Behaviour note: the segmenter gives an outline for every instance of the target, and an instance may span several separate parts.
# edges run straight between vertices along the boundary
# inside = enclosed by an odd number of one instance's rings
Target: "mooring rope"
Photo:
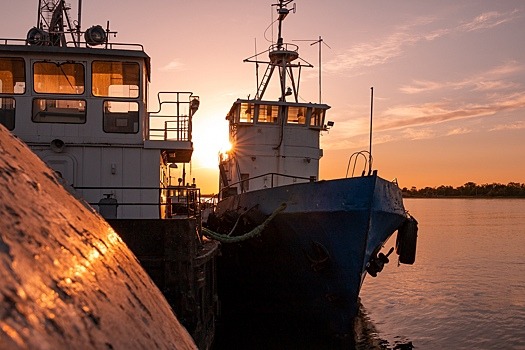
[[[222,243],[234,243],[244,241],[252,238],[261,234],[262,232],[275,216],[286,208],[286,203],[282,203],[279,207],[275,209],[273,213],[262,223],[256,227],[252,230],[240,236],[231,236],[235,228],[229,233],[226,235],[218,233],[204,227],[202,229],[203,233],[208,237],[218,241]]]

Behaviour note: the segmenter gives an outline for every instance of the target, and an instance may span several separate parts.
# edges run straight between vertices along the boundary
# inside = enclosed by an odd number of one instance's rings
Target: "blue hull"
[[[240,243],[222,245],[222,256],[219,263],[219,289],[225,309],[235,308],[245,311],[269,314],[277,314],[299,320],[308,320],[309,325],[331,334],[347,334],[351,332],[353,321],[358,309],[358,297],[362,281],[366,273],[366,265],[370,258],[399,227],[406,218],[400,190],[397,185],[374,176],[296,184],[250,192],[226,198],[218,204],[216,213],[219,217],[228,212],[242,213],[255,206],[263,217],[268,216],[283,203],[287,205],[285,210],[279,213],[259,236]]]

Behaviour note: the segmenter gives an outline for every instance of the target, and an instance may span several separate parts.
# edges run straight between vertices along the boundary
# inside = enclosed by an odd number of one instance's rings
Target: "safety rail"
[[[107,196],[98,202],[87,202],[92,206],[105,207],[113,205],[120,206],[159,206],[159,208],[165,208],[165,217],[170,218],[183,216],[188,217],[200,217],[201,213],[201,197],[199,188],[190,186],[147,187],[119,186],[104,187],[100,186],[75,186],[74,189],[81,192],[80,193],[84,198],[89,197],[85,191],[106,191],[102,194]],[[159,200],[158,202],[120,202],[116,201],[112,203],[102,200],[105,199],[114,199],[115,192],[120,190],[131,191],[156,191],[156,195]]]
[[[157,97],[159,106],[157,111],[148,112],[149,121],[148,138],[150,140],[192,141],[192,118],[194,114],[198,109],[200,102],[199,97],[190,92],[158,92]],[[182,101],[183,96],[187,98],[187,101]]]
[[[247,183],[248,181],[267,176],[271,176],[270,188],[276,187],[274,185],[274,177],[278,177],[291,178],[295,180],[307,180],[310,182],[316,182],[316,176],[304,177],[278,173],[271,173],[267,173],[260,175],[256,176],[233,183],[221,189],[217,195],[217,196],[222,197],[222,193],[227,190],[231,188],[240,184],[241,190],[242,193],[246,192],[244,189],[243,183]]]
[[[367,167],[368,169],[368,175],[372,174],[372,169],[373,159],[371,155],[368,151],[363,150],[363,151],[354,152],[350,157],[348,162],[346,174],[346,178],[348,178],[348,174],[350,167],[351,162],[352,164],[352,159],[354,159],[352,172],[351,177],[354,177],[355,169],[356,168],[359,157],[363,157],[364,161],[363,169],[361,175],[361,176],[365,176]]]
[[[144,47],[142,44],[134,43],[118,43],[108,42],[98,46],[89,45],[88,43],[83,41],[79,42],[71,41],[67,41],[66,44],[67,47],[76,47],[92,49],[98,49],[121,50],[127,50],[140,51],[144,52]],[[47,47],[51,46],[51,40],[42,40],[39,45],[31,45],[27,39],[13,38],[0,38],[0,45],[17,45],[24,46]]]

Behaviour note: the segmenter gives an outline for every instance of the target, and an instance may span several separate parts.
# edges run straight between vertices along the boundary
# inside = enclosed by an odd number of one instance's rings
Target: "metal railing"
[[[103,195],[109,199],[114,195],[116,191],[156,191],[155,195],[159,200],[155,202],[123,202],[117,201],[113,204],[101,201],[97,202],[87,202],[92,206],[108,206],[112,205],[121,206],[159,206],[159,209],[165,206],[165,218],[172,218],[177,216],[196,217],[200,217],[201,207],[201,197],[199,188],[188,186],[149,187],[119,186],[75,186],[74,189],[80,192],[81,197],[88,197],[84,191],[104,191]],[[173,196],[177,196],[177,201],[173,201]]]
[[[148,140],[192,141],[192,117],[199,107],[200,102],[199,97],[190,92],[158,92],[157,97],[159,106],[157,111],[148,112],[149,121]],[[183,102],[182,97],[188,98]]]
[[[246,186],[242,185],[251,180],[269,176],[271,177],[270,188],[276,187],[274,184],[274,178],[280,177],[289,178],[296,180],[307,180],[310,182],[316,182],[316,176],[307,177],[297,176],[278,173],[267,173],[260,175],[238,181],[227,186],[221,189],[217,195],[217,196],[222,197],[222,193],[240,184],[241,193],[247,192],[245,190]]]

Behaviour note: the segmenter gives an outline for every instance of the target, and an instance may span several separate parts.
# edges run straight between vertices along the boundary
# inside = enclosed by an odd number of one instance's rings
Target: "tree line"
[[[442,185],[438,187],[427,187],[419,189],[412,187],[409,189],[405,187],[402,190],[404,197],[416,197],[427,198],[450,197],[504,197],[525,198],[525,184],[513,182],[506,184],[495,183],[489,184],[483,184],[479,185],[473,182],[468,182],[463,185],[458,187]]]

